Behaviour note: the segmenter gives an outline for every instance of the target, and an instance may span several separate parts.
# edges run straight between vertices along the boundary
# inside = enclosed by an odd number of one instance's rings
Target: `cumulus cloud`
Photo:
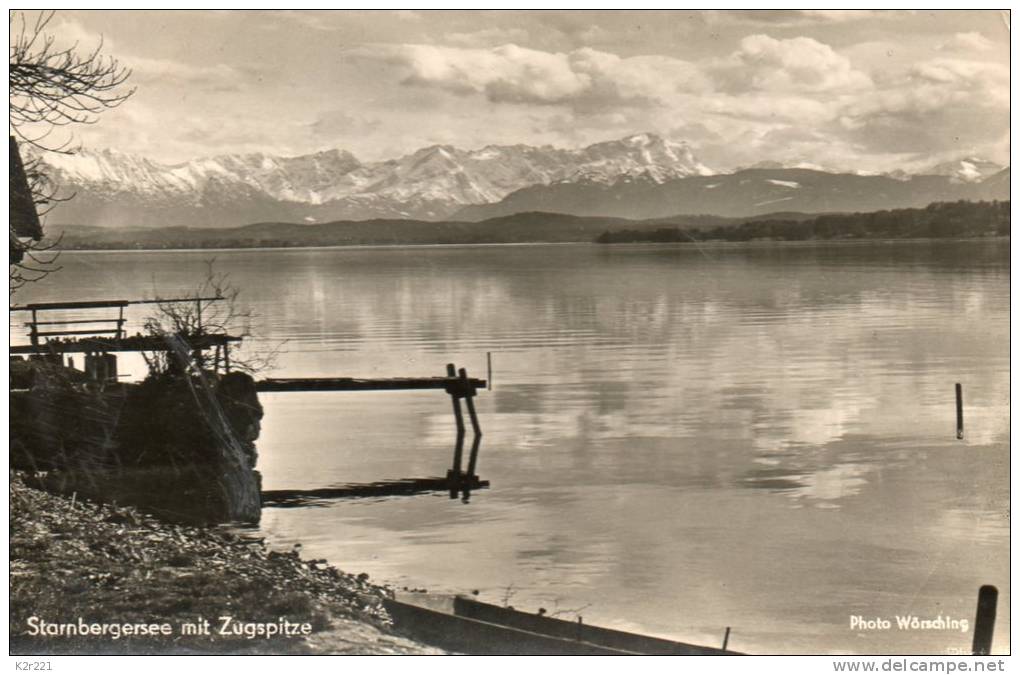
[[[865,167],[895,168],[906,157],[930,152],[987,154],[986,148],[1000,142],[1008,115],[1008,68],[953,58],[906,62],[872,72],[859,65],[877,60],[856,60],[816,39],[750,35],[738,41],[736,50],[727,57],[687,61],[664,55],[625,56],[599,49],[542,51],[509,45],[470,49],[449,47],[426,53],[398,49],[389,55],[404,82],[439,96],[453,92],[476,99],[469,104],[490,119],[505,112],[504,122],[509,129],[531,115],[529,135],[559,143],[585,144],[642,129],[656,130],[690,142],[703,162],[721,170],[767,158],[796,163],[812,162],[835,168],[855,169]],[[492,132],[482,126],[474,129],[475,138],[488,139]]]
[[[174,111],[172,124],[168,124],[167,106],[151,105],[140,99],[132,99],[131,103],[110,111],[99,125],[90,126],[87,147],[98,148],[111,147],[152,157],[173,163],[224,152],[223,148],[230,148],[230,152],[266,152],[280,154],[289,154],[289,143],[295,138],[299,138],[300,129],[290,122],[281,123],[279,119],[268,114],[237,116],[228,111],[204,110],[200,113],[181,108]],[[167,136],[172,137],[174,153],[167,153]]]
[[[849,59],[835,52],[830,46],[808,37],[798,37],[787,39],[776,39],[764,34],[746,36],[741,40],[739,49],[720,65],[718,72],[729,84],[731,88],[739,90],[796,91],[816,92],[857,90],[868,88],[872,83],[868,74],[854,68]]]
[[[379,45],[362,51],[362,55],[387,61],[404,69],[403,83],[466,95],[480,94],[490,101],[550,105],[566,104],[582,107],[675,104],[677,97],[691,94],[768,92],[785,97],[792,93],[811,95],[859,91],[872,86],[871,78],[826,44],[807,37],[777,39],[761,34],[743,37],[738,50],[726,58],[701,64],[663,55],[624,56],[587,47],[565,52],[549,52],[509,44],[488,48],[473,48],[443,45]],[[460,39],[488,38],[495,34],[456,36]]]
[[[941,58],[918,64],[913,67],[910,74],[913,78],[927,85],[932,85],[942,98],[952,98],[966,101],[976,106],[995,104],[1008,106],[1010,74],[1008,64]]]
[[[664,56],[636,56],[625,58],[589,48],[582,48],[571,53],[568,58],[571,68],[589,79],[590,85],[588,93],[597,103],[632,102],[668,103],[678,95],[704,93],[713,88],[709,78],[694,64],[682,60]]]
[[[80,54],[99,49],[104,57],[115,57],[122,66],[131,70],[130,85],[156,82],[203,88],[209,90],[230,91],[245,79],[245,73],[240,69],[223,64],[211,64],[191,65],[179,60],[150,58],[134,55],[124,50],[110,38],[87,29],[78,21],[61,18],[50,26],[55,46],[60,49],[73,49]]]
[[[1009,114],[1009,68],[1004,64],[941,58],[916,64],[905,73],[891,80],[880,90],[869,96],[854,100],[847,105],[838,122],[844,132],[869,150],[883,149],[900,152],[936,152],[957,150],[961,147],[975,147],[994,142]]]
[[[228,92],[237,90],[249,77],[242,70],[223,64],[213,64],[197,66],[170,59],[157,59],[137,57],[129,55],[121,61],[132,70],[131,82],[141,84],[157,81],[163,84],[169,83],[211,91]]]
[[[741,95],[719,94],[705,98],[700,109],[715,115],[748,121],[757,121],[783,124],[794,123],[802,125],[819,124],[836,119],[843,104],[843,99],[819,100],[804,96],[754,92]]]
[[[459,93],[484,93],[491,101],[503,102],[559,103],[578,96],[590,86],[590,79],[572,69],[566,55],[522,48],[511,43],[490,50],[451,48],[427,45],[410,45],[401,50],[398,56],[411,71],[405,82],[411,84],[433,86]]]
[[[507,44],[490,49],[466,48],[432,45],[381,46],[369,53],[407,69],[404,84],[437,88],[459,94],[483,94],[489,101],[548,105],[565,104],[583,106],[606,105],[626,105],[661,101],[677,92],[705,90],[709,83],[696,66],[685,61],[663,56],[639,56],[626,58],[585,47],[569,52],[548,52]]]
[[[427,143],[448,142],[463,146],[508,143],[585,144],[648,129],[690,142],[703,162],[720,170],[767,159],[871,169],[918,154],[951,156],[961,150],[978,154],[1008,144],[1009,70],[996,16],[929,15],[851,10],[794,10],[695,14],[687,12],[619,16],[577,12],[481,14],[457,17],[431,13],[255,13],[252,22],[231,22],[237,31],[278,26],[271,50],[262,31],[249,41],[255,51],[243,58],[232,52],[151,49],[130,32],[115,32],[105,48],[134,70],[138,92],[131,102],[82,135],[105,134],[111,146],[147,150],[173,145],[177,157],[206,148],[250,149],[278,144],[292,154],[337,145],[374,159],[405,153]],[[92,47],[99,39],[87,13],[58,24],[64,39]],[[298,56],[276,52],[298,45]],[[199,27],[205,29],[211,15],[201,13]],[[172,140],[166,132],[168,119],[173,120]]]
[[[979,32],[974,31],[957,33],[949,40],[940,44],[937,48],[941,51],[948,51],[969,53],[989,51],[995,47],[994,43]]]
[[[840,157],[891,155],[946,148],[962,141],[974,146],[1001,136],[1001,126],[974,124],[975,119],[1005,118],[1008,110],[1008,68],[994,63],[950,58],[933,59],[886,72],[876,79],[825,43],[805,36],[779,39],[762,33],[744,36],[730,56],[693,62],[662,55],[624,56],[587,47],[566,52],[549,52],[507,44],[489,49],[433,45],[400,45],[373,48],[372,58],[382,58],[399,67],[404,84],[481,99],[494,111],[502,104],[514,104],[518,113],[528,107],[563,111],[541,121],[547,130],[563,138],[607,137],[642,127],[667,132],[683,127],[698,150],[723,167],[727,156],[752,162],[754,154],[785,160],[809,161],[812,155],[838,166]]]

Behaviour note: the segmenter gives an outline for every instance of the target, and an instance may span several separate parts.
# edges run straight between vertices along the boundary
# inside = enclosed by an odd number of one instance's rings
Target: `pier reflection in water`
[[[969,646],[971,636],[942,631],[861,631],[849,628],[851,616],[972,618],[977,587],[994,583],[1001,592],[995,650],[1008,650],[1009,256],[1006,244],[949,242],[748,249],[564,246],[218,252],[218,260],[260,315],[253,329],[269,345],[286,339],[277,376],[430,376],[451,360],[481,374],[492,351],[495,387],[476,399],[485,434],[478,473],[493,483],[466,504],[438,495],[336,501],[322,508],[266,509],[261,530],[278,546],[302,541],[305,553],[390,583],[446,591],[480,590],[482,599],[556,611],[581,607],[587,622],[709,644],[720,643],[725,626],[732,626],[731,648],[754,653],[791,652],[940,653]],[[260,460],[266,490],[317,488],[414,476],[439,476],[447,469],[454,430],[446,397],[411,391],[355,394],[266,394]],[[67,253],[51,284],[27,289],[25,302],[65,296],[64,279],[82,297],[121,297],[124,286],[188,289],[209,253]],[[954,382],[966,391],[966,438],[955,439]]]

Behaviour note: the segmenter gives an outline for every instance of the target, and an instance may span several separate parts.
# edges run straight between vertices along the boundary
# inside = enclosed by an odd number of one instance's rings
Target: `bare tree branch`
[[[61,139],[50,139],[58,127],[80,124],[95,124],[102,112],[119,106],[134,93],[135,88],[123,89],[124,85],[131,75],[131,70],[121,65],[118,60],[102,53],[103,40],[91,51],[79,52],[77,44],[63,49],[56,46],[55,38],[45,31],[56,13],[42,12],[33,23],[22,12],[12,12],[9,16],[11,38],[9,66],[10,122],[11,133],[22,142],[43,150],[66,153],[73,153],[73,135],[67,134]]]
[[[132,73],[115,59],[102,53],[102,40],[93,50],[80,52],[77,43],[67,48],[57,47],[55,38],[47,30],[55,15],[54,11],[43,11],[32,21],[22,12],[9,12],[9,131],[19,143],[43,151],[71,154],[75,151],[73,133],[57,131],[73,125],[96,123],[100,114],[121,104],[135,92],[123,87]],[[9,253],[9,291],[11,295],[26,284],[37,281],[59,268],[55,266],[59,241],[46,243],[19,235],[11,227]],[[43,217],[59,203],[72,199],[74,195],[58,195],[58,187],[46,173],[41,157],[24,158],[24,168],[32,201],[39,216]]]

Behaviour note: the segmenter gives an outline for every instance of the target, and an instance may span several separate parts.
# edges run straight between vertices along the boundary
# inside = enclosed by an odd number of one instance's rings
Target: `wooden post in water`
[[[731,627],[727,626],[725,630],[724,639],[722,645],[722,651],[727,649],[729,637],[730,637]]]
[[[990,655],[996,617],[997,601],[998,592],[996,587],[991,585],[984,585],[979,590],[977,609],[972,647],[972,655],[986,656]]]
[[[492,356],[491,351],[487,353],[487,389],[491,391],[492,389]]]
[[[451,395],[456,425],[456,440],[452,467],[448,475],[450,483],[450,498],[457,498],[461,476],[461,470],[465,427],[461,408],[459,392],[452,392]],[[447,376],[451,378],[457,377],[457,372],[454,364],[447,364]]]
[[[474,435],[468,463],[466,478],[467,482],[464,488],[464,498],[468,499],[470,492],[470,486],[475,479],[477,460],[482,434],[473,401],[474,395],[474,389],[468,381],[466,369],[462,368],[458,372],[463,387],[465,404],[468,412]]]
[[[962,384],[957,382],[955,386],[956,397],[957,439],[962,440],[964,436],[963,409],[962,388]]]

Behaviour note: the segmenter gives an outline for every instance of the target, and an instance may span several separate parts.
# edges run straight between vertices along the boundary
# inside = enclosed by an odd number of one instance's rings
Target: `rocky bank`
[[[26,486],[20,474],[12,472],[10,482],[10,653],[14,654],[435,654],[439,651],[392,634],[381,600],[386,589],[369,583],[367,575],[346,574],[320,560],[304,560],[294,551],[271,551],[262,541],[219,528],[171,524],[133,509],[55,495]],[[280,626],[284,623],[305,628],[267,637],[257,626]],[[199,626],[208,621],[208,634],[185,634],[187,626]],[[169,625],[163,632],[124,627],[154,624]],[[66,627],[87,625],[106,635],[80,634],[83,629]],[[223,617],[231,617],[230,630],[222,630]]]

